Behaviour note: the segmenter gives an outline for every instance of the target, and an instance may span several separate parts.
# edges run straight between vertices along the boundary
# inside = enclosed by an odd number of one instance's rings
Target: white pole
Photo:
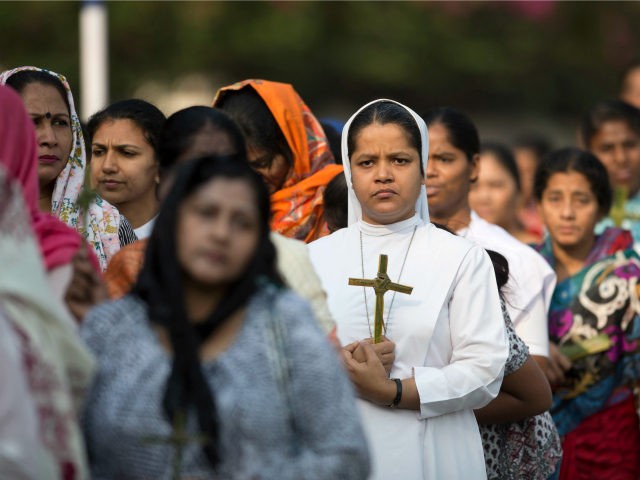
[[[85,121],[93,114],[105,106],[108,101],[108,30],[106,6],[102,1],[94,0],[84,0],[82,4],[80,15],[80,65],[81,101],[81,119]]]

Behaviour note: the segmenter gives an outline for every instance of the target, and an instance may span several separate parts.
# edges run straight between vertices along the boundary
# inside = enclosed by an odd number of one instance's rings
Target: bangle
[[[394,408],[398,406],[402,398],[402,383],[400,379],[396,378],[393,378],[395,379],[391,379],[396,383],[396,395],[393,401],[389,406],[390,408]]]

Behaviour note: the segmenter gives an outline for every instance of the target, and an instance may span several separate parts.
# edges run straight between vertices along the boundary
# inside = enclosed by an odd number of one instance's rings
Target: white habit
[[[495,277],[490,259],[484,250],[477,245],[438,229],[429,223],[424,186],[416,204],[416,214],[411,218],[391,225],[375,226],[363,222],[359,205],[352,187],[346,144],[347,132],[353,117],[345,127],[342,140],[343,160],[349,193],[349,227],[309,244],[311,259],[328,295],[329,308],[337,325],[338,337],[342,345],[372,336],[375,306],[374,289],[367,288],[368,317],[363,287],[348,286],[349,277],[373,279],[377,275],[379,254],[388,254],[388,274],[391,281],[413,287],[410,295],[390,291],[385,294],[385,310],[386,336],[396,343],[395,360],[391,373],[392,378],[415,378],[420,398],[420,411],[415,411],[376,406],[366,400],[358,400],[359,409],[369,444],[373,468],[372,479],[433,480],[486,479],[486,468],[478,426],[472,410],[483,406],[498,394],[508,351]],[[428,140],[425,125],[421,118],[407,108],[416,120],[422,135],[422,161],[426,165]]]

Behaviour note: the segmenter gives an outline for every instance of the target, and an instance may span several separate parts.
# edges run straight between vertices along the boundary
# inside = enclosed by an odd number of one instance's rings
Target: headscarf
[[[405,109],[415,120],[420,132],[421,138],[421,152],[422,170],[426,175],[428,156],[428,148],[429,144],[427,127],[423,119],[416,113],[408,107],[396,101],[387,99],[378,99],[368,103],[362,107],[352,115],[343,128],[341,148],[342,152],[342,161],[348,188],[348,226],[362,219],[362,209],[354,190],[351,176],[350,163],[347,140],[350,126],[355,118],[362,111],[371,105],[381,102],[389,102],[394,103]],[[424,223],[429,222],[429,216],[426,189],[423,181],[422,183],[415,209]]]
[[[103,272],[111,258],[120,248],[118,233],[120,222],[120,215],[116,208],[98,196],[93,199],[88,208],[88,212],[82,212],[78,200],[85,181],[86,159],[85,145],[80,121],[75,109],[72,93],[69,85],[65,77],[52,71],[31,66],[24,66],[0,73],[0,85],[6,84],[7,79],[19,72],[26,71],[43,71],[60,80],[67,93],[73,139],[72,148],[66,166],[57,178],[52,198],[52,213],[62,221],[82,234],[95,252]]]
[[[70,262],[73,256],[81,245],[81,237],[76,231],[68,227],[52,215],[39,210],[39,188],[37,172],[37,144],[34,126],[25,109],[22,101],[18,94],[8,87],[0,86],[0,163],[4,168],[9,179],[20,184],[27,209],[30,215],[32,227],[38,240],[47,271]]]
[[[323,214],[323,192],[326,185],[334,176],[342,171],[341,167],[335,164],[324,132],[318,121],[304,102],[290,84],[261,80],[247,80],[222,88],[217,93],[213,103],[215,107],[225,92],[238,91],[244,88],[253,88],[265,103],[283,134],[293,155],[293,163],[281,190],[271,194],[272,214],[272,229],[286,236],[309,242],[329,233]]]

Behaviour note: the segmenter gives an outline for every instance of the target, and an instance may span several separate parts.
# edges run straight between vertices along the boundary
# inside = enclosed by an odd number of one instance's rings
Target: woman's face
[[[471,188],[469,195],[469,205],[481,217],[490,222],[508,229],[516,219],[518,206],[520,197],[515,180],[511,174],[500,163],[493,154],[487,153],[480,156],[478,180]]]
[[[207,286],[225,286],[238,279],[246,269],[256,250],[260,233],[260,220],[255,195],[247,181],[242,179],[214,178],[200,187],[181,204],[178,211],[177,234],[177,253],[179,262],[187,278],[196,284]]]
[[[630,128],[627,122],[620,120],[615,120],[603,123],[590,142],[589,148],[606,167],[612,187],[626,187],[632,196],[640,190],[640,135]]]
[[[263,179],[270,194],[272,194],[281,189],[285,182],[291,168],[286,159],[282,154],[274,154],[253,146],[249,145],[247,152],[249,164]]]
[[[420,154],[410,143],[408,134],[397,124],[380,124],[374,123],[365,127],[357,134],[350,160],[352,183],[357,198],[362,208],[363,220],[371,224],[389,224],[410,218],[415,212],[415,207],[423,180],[420,170]]]
[[[559,172],[551,175],[543,192],[538,206],[539,212],[553,242],[563,248],[571,249],[580,247],[593,241],[595,224],[603,217],[597,200],[586,177],[580,173],[573,171]]]
[[[436,218],[446,220],[452,217],[461,210],[468,207],[468,196],[472,180],[477,177],[479,155],[469,161],[465,153],[451,144],[448,138],[448,131],[442,124],[436,123],[429,126],[429,159],[427,167],[425,182],[430,213]]]
[[[58,177],[66,165],[71,151],[73,140],[70,115],[66,105],[59,91],[53,86],[40,83],[30,83],[24,87],[20,95],[35,125],[38,148],[38,171],[39,183],[41,190],[52,184]]]
[[[92,154],[91,167],[92,183],[102,197],[117,207],[136,205],[155,204],[156,192],[156,187],[159,180],[158,171],[158,166],[153,148],[146,139],[143,131],[136,123],[129,119],[105,120],[97,129],[92,140]]]

